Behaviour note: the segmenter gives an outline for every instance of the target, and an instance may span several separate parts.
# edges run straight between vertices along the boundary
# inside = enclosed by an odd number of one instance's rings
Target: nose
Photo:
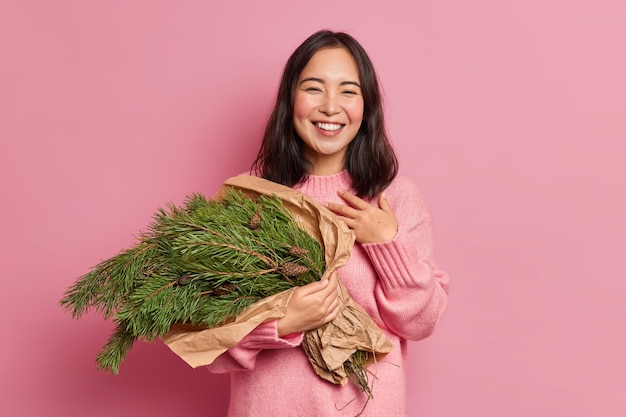
[[[340,112],[341,110],[340,104],[338,99],[339,99],[338,95],[334,93],[329,93],[324,95],[324,99],[319,108],[320,112],[328,116],[334,115]]]

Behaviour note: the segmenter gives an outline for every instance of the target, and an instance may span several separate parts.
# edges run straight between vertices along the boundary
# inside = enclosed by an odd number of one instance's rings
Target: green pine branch
[[[220,201],[208,200],[200,194],[191,195],[180,208],[171,204],[157,210],[148,228],[140,234],[137,244],[98,264],[94,269],[78,279],[66,292],[60,303],[77,319],[92,308],[115,320],[117,327],[97,359],[100,367],[117,373],[120,364],[136,339],[150,340],[166,335],[173,323],[185,323],[213,328],[235,317],[254,302],[297,285],[303,285],[320,279],[324,270],[324,254],[321,245],[299,227],[279,198],[264,196],[253,200],[238,192],[232,190]],[[286,265],[297,265],[305,271],[292,277]],[[262,213],[257,226],[251,228],[251,220],[258,212]],[[303,253],[298,256],[291,253],[293,247],[298,247]]]
[[[220,201],[207,199],[199,194],[190,195],[181,207],[171,204],[157,210],[148,228],[140,233],[137,244],[100,263],[69,287],[60,303],[76,319],[92,309],[117,323],[116,327],[96,359],[100,369],[118,373],[121,364],[136,340],[151,340],[165,336],[175,322],[213,328],[231,320],[256,301],[296,286],[301,286],[321,279],[325,266],[323,246],[297,225],[278,197],[261,196],[254,200],[231,188]],[[352,380],[370,397],[363,352],[357,352],[344,365]]]

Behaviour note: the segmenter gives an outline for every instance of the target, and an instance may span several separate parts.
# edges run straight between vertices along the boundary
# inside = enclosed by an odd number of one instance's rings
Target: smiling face
[[[361,91],[358,68],[352,55],[344,48],[330,48],[317,51],[300,74],[294,96],[294,126],[297,133],[304,143],[304,156],[311,164],[311,175],[329,175],[343,171],[347,148],[358,132],[363,118],[364,103]]]

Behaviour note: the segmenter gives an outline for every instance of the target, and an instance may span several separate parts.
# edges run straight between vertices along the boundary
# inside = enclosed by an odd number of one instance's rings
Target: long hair
[[[321,49],[336,48],[345,48],[354,58],[358,69],[364,105],[363,121],[356,136],[349,145],[346,154],[345,167],[352,180],[352,186],[358,197],[373,198],[386,188],[398,173],[398,162],[387,135],[384,120],[381,94],[377,77],[372,62],[360,44],[351,36],[345,33],[322,30],[311,35],[295,50],[286,63],[278,90],[275,105],[267,123],[260,149],[252,167],[254,173],[266,179],[288,186],[293,186],[306,179],[309,171],[309,163],[303,155],[303,142],[296,133],[293,122],[294,96],[298,80],[303,70],[315,53]]]

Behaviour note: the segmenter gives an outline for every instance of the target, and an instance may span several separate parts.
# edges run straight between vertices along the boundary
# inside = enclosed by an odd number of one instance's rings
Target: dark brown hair
[[[387,136],[384,120],[381,94],[377,77],[372,62],[360,44],[351,36],[345,33],[325,30],[314,33],[295,50],[286,63],[278,91],[275,105],[268,121],[258,155],[252,166],[252,171],[263,178],[292,187],[307,178],[309,165],[303,154],[303,142],[296,133],[293,122],[294,96],[299,76],[314,54],[321,49],[336,48],[346,48],[354,58],[358,69],[364,104],[363,122],[356,136],[349,145],[346,153],[345,168],[351,177],[353,190],[361,197],[373,198],[386,188],[397,174],[398,164],[396,156]]]

